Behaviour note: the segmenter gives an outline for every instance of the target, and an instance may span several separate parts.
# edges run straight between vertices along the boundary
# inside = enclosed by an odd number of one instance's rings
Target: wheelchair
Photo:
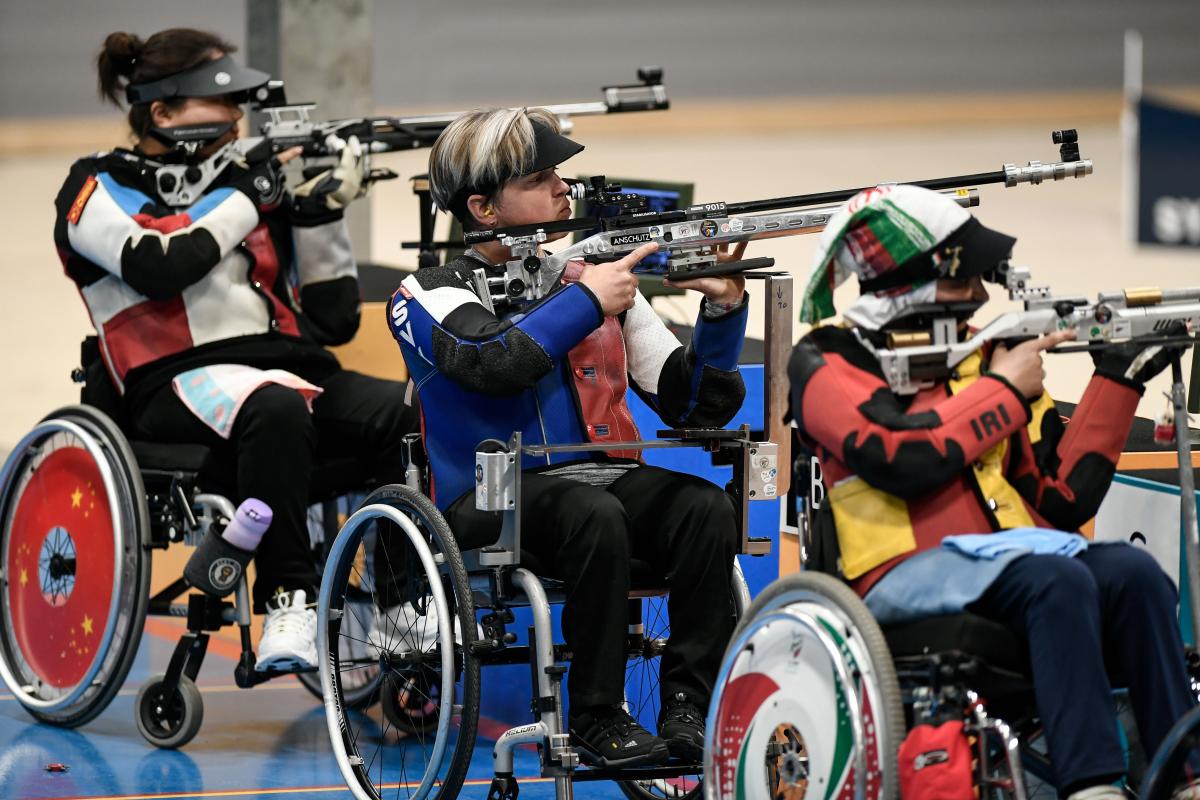
[[[240,629],[241,655],[234,674],[237,685],[245,689],[284,673],[257,673],[250,637],[251,610],[247,580],[244,573],[231,603],[193,592],[182,577],[151,597],[150,574],[152,553],[181,543],[195,545],[213,524],[224,524],[234,516],[232,466],[207,447],[128,440],[118,423],[120,403],[99,359],[93,336],[83,345],[83,365],[72,376],[82,385],[83,404],[61,408],[47,415],[13,448],[0,473],[0,675],[25,710],[40,721],[63,727],[80,727],[101,714],[121,688],[136,655],[147,615],[186,618],[188,628],[177,644],[166,672],[151,678],[139,690],[135,705],[136,726],[149,743],[162,748],[178,748],[194,738],[203,721],[203,702],[195,683],[211,632],[235,623]],[[310,494],[310,534],[319,557],[338,528],[337,498],[351,492],[363,493],[371,478],[353,458],[318,461]],[[365,671],[358,685],[344,687],[348,704],[371,703],[377,692],[376,674]],[[311,694],[322,696],[316,668],[296,675]]]
[[[452,798],[458,795],[471,759],[479,721],[481,667],[497,665],[530,664],[534,722],[507,729],[498,736],[493,752],[494,776],[488,794],[494,800],[516,800],[519,789],[514,773],[514,750],[521,746],[536,745],[541,757],[541,776],[554,779],[559,800],[571,799],[573,781],[614,780],[631,800],[698,797],[700,765],[675,763],[660,767],[582,769],[564,726],[561,683],[572,654],[553,639],[550,605],[566,599],[562,583],[538,576],[542,570],[520,546],[520,455],[607,448],[626,449],[689,444],[705,447],[734,467],[728,490],[743,507],[740,554],[765,555],[771,540],[751,538],[746,529],[746,502],[774,496],[775,445],[752,440],[748,427],[737,431],[662,431],[673,439],[599,445],[523,446],[518,433],[506,445],[477,453],[477,508],[504,512],[503,529],[497,544],[461,554],[449,527],[420,484],[387,486],[375,491],[347,521],[332,546],[320,592],[318,646],[329,736],[342,774],[356,798],[376,798],[393,789],[413,798]],[[648,564],[632,560],[625,693],[628,712],[652,729],[658,716],[657,660],[669,638],[664,599],[667,590]],[[363,599],[379,595],[381,576],[403,574],[405,605],[381,622],[388,639],[380,644],[378,657],[346,658],[344,643],[370,619],[357,618]],[[352,709],[345,699],[345,682],[363,668],[380,671],[380,709],[374,716]],[[735,558],[730,612],[736,622],[750,604],[748,587]],[[509,628],[517,608],[529,607],[533,622],[524,645]],[[372,537],[392,534],[406,546],[401,557],[373,546]],[[380,553],[391,561],[381,570]]]
[[[733,798],[899,798],[897,751],[909,728],[923,721],[960,720],[973,753],[974,784],[979,798],[1055,797],[1052,767],[1041,740],[1025,643],[1000,624],[969,613],[950,614],[881,627],[860,598],[841,579],[804,568],[765,587],[740,622],[725,655],[712,700],[706,734],[704,783],[706,800]],[[1139,797],[1168,800],[1171,788],[1195,777],[1187,763],[1188,756],[1200,756],[1200,709],[1180,721],[1149,767],[1138,742],[1127,740],[1131,785],[1143,787]],[[1195,691],[1200,664],[1191,651],[1188,665]],[[819,486],[819,466],[810,486]],[[809,482],[801,475],[792,484]]]

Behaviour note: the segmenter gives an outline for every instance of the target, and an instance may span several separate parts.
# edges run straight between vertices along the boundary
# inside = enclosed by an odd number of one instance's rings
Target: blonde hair
[[[439,136],[430,152],[429,175],[432,198],[440,209],[458,214],[465,213],[465,199],[460,201],[459,208],[453,207],[454,198],[463,188],[481,189],[480,193],[487,193],[497,189],[510,179],[524,174],[535,157],[535,134],[532,123],[539,123],[558,133],[562,129],[557,116],[543,108],[519,108],[515,109],[476,109],[465,113],[453,121]],[[471,222],[459,216],[463,223]]]

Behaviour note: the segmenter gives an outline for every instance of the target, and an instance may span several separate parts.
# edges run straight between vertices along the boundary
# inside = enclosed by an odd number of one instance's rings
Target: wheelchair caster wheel
[[[182,674],[174,692],[167,692],[164,687],[165,675],[157,675],[145,683],[139,690],[136,701],[136,724],[141,735],[149,742],[159,748],[172,749],[180,747],[191,741],[199,730],[203,720],[203,702],[200,692],[192,680]]]
[[[516,779],[511,775],[498,775],[494,777],[489,789],[487,800],[517,800],[519,792],[519,787]]]
[[[380,704],[382,712],[389,722],[400,731],[412,735],[419,735],[436,730],[439,720],[440,694],[436,674],[432,676],[417,675],[406,676],[393,672],[385,677],[380,688]]]

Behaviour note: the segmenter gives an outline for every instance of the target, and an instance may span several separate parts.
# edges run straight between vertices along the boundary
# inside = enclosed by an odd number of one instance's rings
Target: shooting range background
[[[575,135],[588,149],[568,165],[567,174],[609,173],[696,183],[697,200],[741,200],[998,169],[1004,161],[1056,160],[1050,129],[1077,126],[1084,156],[1096,161],[1096,174],[1082,181],[1011,189],[984,186],[978,215],[988,224],[1020,236],[1015,256],[1058,292],[1087,293],[1135,285],[1188,286],[1200,282],[1195,250],[1135,249],[1122,234],[1121,47],[1123,29],[1135,25],[1145,36],[1145,85],[1184,103],[1200,104],[1200,5],[1193,2],[954,3],[942,0],[831,6],[782,0],[733,6],[711,0],[651,6],[622,0],[600,4],[546,4],[525,0],[494,4],[456,2],[268,1],[305,12],[305,7],[362,8],[372,15],[373,106],[359,113],[396,113],[497,104],[594,100],[603,84],[632,82],[637,64],[661,63],[673,108],[669,112],[577,119]],[[107,31],[132,30],[145,35],[172,24],[212,28],[237,43],[246,43],[246,2],[122,0],[81,4],[61,0],[33,3],[0,1],[0,216],[4,245],[0,259],[0,354],[7,389],[0,424],[0,452],[7,450],[45,412],[78,397],[67,375],[78,359],[78,342],[91,328],[72,284],[63,276],[52,246],[52,201],[70,162],[81,154],[125,142],[123,116],[95,99],[94,55]],[[379,158],[403,177],[372,192],[369,242],[357,243],[378,263],[405,265],[415,261],[397,242],[416,237],[416,206],[406,178],[425,169],[426,150]],[[797,293],[804,284],[816,240],[810,235],[753,244],[750,255],[773,256],[795,274]],[[1059,398],[1077,401],[1091,371],[1086,356],[1052,357],[1048,387]],[[694,299],[656,300],[661,313],[682,321],[694,315]],[[1161,378],[1148,389],[1139,413],[1152,416],[1163,407]],[[318,52],[346,47],[336,29],[302,45]],[[1008,305],[996,299],[977,318],[986,319]],[[853,286],[838,293],[839,307],[853,299]],[[762,326],[756,305],[750,330]]]
[[[563,3],[465,0],[0,0],[0,367],[3,377],[0,457],[44,414],[79,397],[68,376],[90,323],[53,250],[53,199],[73,159],[127,141],[123,115],[95,98],[94,56],[108,31],[131,30],[143,35],[179,24],[214,30],[250,51],[246,17],[287,12],[292,20],[359,11],[370,15],[370,41],[352,41],[354,29],[325,24],[316,36],[292,26],[282,47],[328,65],[329,87],[341,102],[324,101],[315,116],[455,110],[480,105],[592,101],[604,84],[633,82],[638,64],[661,64],[673,106],[669,112],[577,119],[574,136],[588,146],[563,174],[611,174],[696,183],[696,200],[747,200],[875,183],[995,170],[1005,161],[1057,160],[1049,130],[1077,126],[1084,156],[1097,162],[1092,178],[1041,187],[983,188],[979,216],[989,225],[1020,236],[1017,258],[1059,293],[1084,293],[1147,284],[1175,287],[1200,284],[1196,251],[1134,248],[1123,233],[1121,102],[1123,30],[1135,26],[1145,37],[1145,86],[1200,108],[1200,2],[1060,1],[861,0],[823,5],[809,0]],[[341,793],[320,708],[292,682],[278,681],[245,694],[228,684],[238,645],[230,629],[215,635],[203,674],[207,720],[199,738],[183,751],[153,751],[134,733],[130,709],[138,681],[164,666],[179,629],[152,619],[132,680],[104,716],[78,733],[36,725],[11,701],[0,707],[0,796],[253,796],[248,786],[278,787],[269,796],[326,797]],[[403,177],[372,191],[368,235],[355,248],[377,262],[404,266],[415,260],[397,244],[416,237],[416,206],[406,178],[425,169],[426,150],[378,159]],[[816,243],[812,236],[755,243],[749,254],[776,257],[802,290]],[[1051,358],[1048,386],[1061,400],[1078,400],[1092,368],[1086,356]],[[371,52],[369,86],[347,85],[357,73],[338,58],[365,47]],[[694,318],[695,299],[656,299],[660,312],[682,322]],[[484,797],[488,760],[483,746],[464,797]],[[158,586],[178,575],[180,550],[155,557]],[[1149,388],[1139,413],[1153,416],[1164,405],[1162,377]],[[617,796],[611,785],[579,786],[579,800]],[[305,100],[300,71],[284,69],[292,100]],[[522,781],[522,796],[548,798],[548,785]],[[534,774],[533,755],[519,752],[518,774]],[[42,764],[66,762],[73,771],[47,777]],[[752,307],[751,335],[762,329],[758,301]],[[1008,305],[996,300],[978,316],[985,320]],[[1153,517],[1122,494],[1124,510]],[[837,295],[842,308],[855,294],[851,285]],[[383,319],[364,319],[365,330],[382,330]]]

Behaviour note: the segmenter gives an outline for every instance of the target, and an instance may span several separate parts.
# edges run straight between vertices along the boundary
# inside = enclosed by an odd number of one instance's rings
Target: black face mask
[[[235,126],[235,122],[224,122],[166,127],[152,127],[147,131],[150,136],[169,148],[169,152],[180,162],[185,162],[229,133]]]

